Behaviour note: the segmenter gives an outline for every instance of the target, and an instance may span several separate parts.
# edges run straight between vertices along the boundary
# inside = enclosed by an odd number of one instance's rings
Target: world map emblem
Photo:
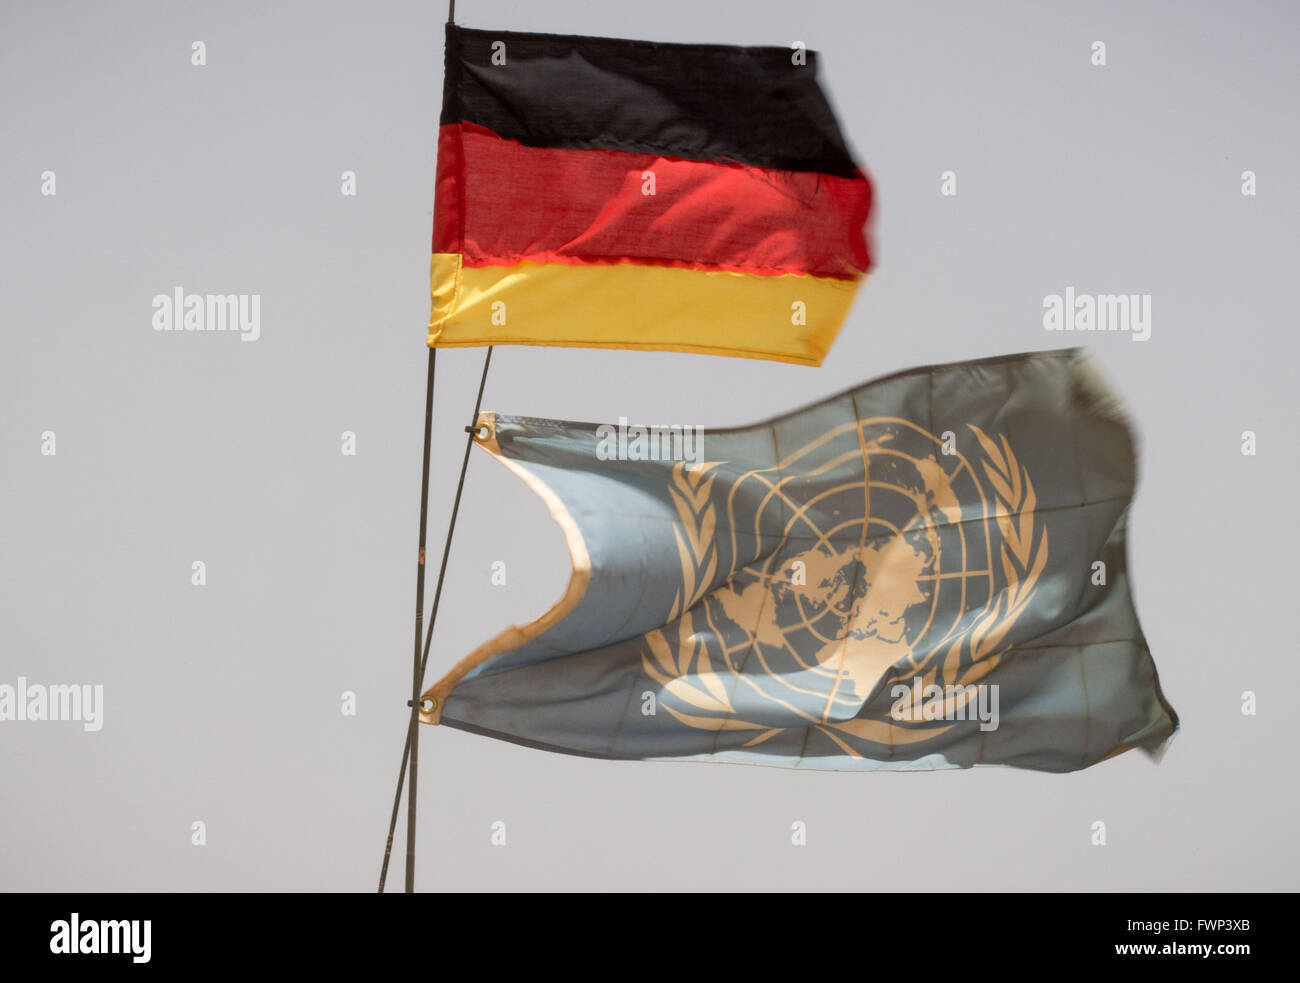
[[[1035,592],[1048,555],[1047,533],[1036,520],[1036,491],[1006,438],[971,426],[939,436],[903,418],[877,417],[843,424],[782,453],[774,466],[736,472],[724,462],[674,466],[668,487],[677,513],[676,541],[683,580],[663,628],[645,635],[641,666],[661,687],[660,704],[675,720],[694,729],[741,733],[743,746],[754,746],[795,727],[827,740],[852,756],[872,757],[891,747],[933,739],[966,719],[966,707],[1010,648],[1008,635]]]

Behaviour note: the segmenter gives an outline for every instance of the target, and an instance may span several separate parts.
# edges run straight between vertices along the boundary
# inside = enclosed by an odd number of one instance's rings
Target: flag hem
[[[486,438],[475,438],[475,443],[512,472],[536,495],[544,501],[550,515],[561,528],[570,555],[571,574],[563,595],[553,606],[538,618],[524,625],[511,626],[477,647],[423,693],[421,700],[434,700],[433,709],[420,711],[420,723],[439,725],[446,700],[458,682],[479,665],[500,654],[513,650],[547,631],[572,613],[586,593],[591,573],[591,561],[580,527],[558,494],[523,464],[504,456],[496,440],[495,413],[488,411],[479,414],[476,424],[489,432]]]

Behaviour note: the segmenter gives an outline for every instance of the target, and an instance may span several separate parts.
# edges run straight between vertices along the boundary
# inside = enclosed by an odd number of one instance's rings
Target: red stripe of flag
[[[446,124],[440,128],[433,251],[462,253],[467,266],[513,265],[522,261],[573,264],[640,263],[774,275],[788,272],[851,279],[870,268],[870,260],[863,231],[871,201],[871,187],[865,176],[848,178],[809,172],[779,171],[727,162],[705,162],[609,150],[528,147],[472,123]],[[647,194],[649,173],[654,175],[654,194]]]

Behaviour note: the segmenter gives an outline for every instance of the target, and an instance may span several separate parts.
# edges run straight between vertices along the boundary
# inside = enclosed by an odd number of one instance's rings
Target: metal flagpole
[[[384,892],[401,797],[409,762],[410,778],[406,850],[405,893],[413,893],[416,837],[420,692],[450,548],[451,540],[468,462],[468,449],[463,462],[450,524],[448,529],[429,627],[422,651],[421,632],[423,624],[427,514],[436,359],[436,348],[430,348],[428,362],[417,565],[415,640],[414,644],[411,712],[377,891]],[[491,355],[489,346],[476,402],[475,419],[481,401]],[[448,23],[455,23],[455,0],[449,0]]]
[[[408,824],[406,866],[406,891],[413,891],[415,826],[417,787],[418,723],[419,701],[439,606],[470,455],[474,439],[475,424],[480,410],[494,346],[488,346],[477,392],[471,424],[465,427],[468,435],[450,518],[421,657],[417,639],[417,660],[413,676],[412,719],[403,753],[390,821],[390,827],[379,882],[379,893],[384,890],[398,814],[401,794],[405,782],[409,760],[411,781],[408,796]],[[422,618],[423,579],[424,573],[423,529],[424,503],[427,499],[427,486],[422,502],[422,516],[420,566],[417,576],[417,594],[421,609],[417,616],[417,634]],[[429,444],[426,430],[426,459]],[[425,480],[427,485],[427,466]]]
[[[411,710],[407,741],[411,784],[408,799],[408,813],[406,879],[405,890],[409,893],[414,890],[414,868],[416,825],[416,798],[418,763],[418,715],[422,678],[421,641],[423,618],[427,514],[436,348],[429,349],[419,529],[415,630]],[[386,852],[385,865],[391,846],[392,831]]]

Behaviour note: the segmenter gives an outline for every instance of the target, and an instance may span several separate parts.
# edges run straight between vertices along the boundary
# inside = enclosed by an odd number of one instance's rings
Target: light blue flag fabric
[[[615,758],[713,760],[838,770],[927,769],[999,764],[1057,772],[1075,770],[1136,746],[1158,757],[1178,728],[1136,616],[1127,572],[1125,524],[1135,485],[1134,438],[1117,401],[1082,350],[1066,349],[914,369],[874,381],[765,423],[722,431],[601,425],[483,414],[478,444],[541,496],[565,534],[574,569],[565,597],[535,623],[509,629],[476,649],[424,694],[433,704],[420,719],[554,751]]]

